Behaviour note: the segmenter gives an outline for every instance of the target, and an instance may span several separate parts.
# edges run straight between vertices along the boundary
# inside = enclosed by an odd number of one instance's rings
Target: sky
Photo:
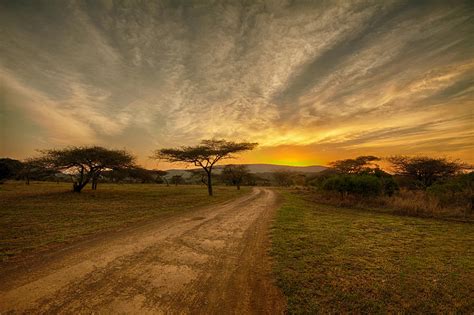
[[[324,165],[334,160],[366,155],[388,156],[396,154],[441,156],[474,163],[474,3],[470,1],[262,1],[256,0],[234,1],[118,1],[102,0],[78,1],[0,0],[0,155],[22,159],[36,154],[36,149],[59,148],[71,145],[99,145],[132,151],[143,166],[150,168],[167,168],[166,164],[149,158],[155,149],[197,144],[201,139],[224,138],[229,140],[259,142],[259,148],[243,155],[233,163],[269,163],[295,165]]]

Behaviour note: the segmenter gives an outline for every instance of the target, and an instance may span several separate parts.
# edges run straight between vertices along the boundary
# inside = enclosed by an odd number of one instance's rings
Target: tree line
[[[69,176],[72,180],[72,192],[80,193],[86,185],[91,184],[92,189],[97,189],[98,181],[105,176],[116,180],[122,176],[132,176],[140,178],[155,177],[155,181],[168,181],[164,178],[165,172],[157,170],[153,171],[145,170],[137,165],[135,157],[126,150],[117,150],[96,146],[74,146],[61,149],[40,150],[40,156],[27,159],[23,162],[7,158],[0,161],[0,180],[11,178],[24,178],[28,184],[30,179],[39,178],[56,179],[60,176]],[[185,146],[178,148],[165,148],[154,151],[153,158],[170,162],[181,162],[199,166],[203,171],[205,175],[202,182],[207,186],[208,194],[213,196],[212,172],[218,162],[226,159],[233,158],[235,154],[252,149],[258,144],[247,142],[237,142],[222,140],[204,140],[196,146]],[[229,168],[234,178],[239,176],[238,168]],[[233,179],[237,184],[239,179]]]
[[[471,166],[457,160],[449,160],[444,158],[393,156],[386,159],[392,167],[389,173],[378,165],[382,158],[374,156],[362,156],[352,159],[337,160],[329,164],[329,168],[315,175],[291,172],[275,172],[268,176],[251,174],[244,165],[227,165],[221,169],[218,177],[214,171],[218,162],[232,158],[237,154],[255,148],[258,143],[228,141],[224,140],[203,140],[198,145],[159,149],[153,152],[153,158],[159,160],[186,163],[200,168],[189,170],[191,181],[205,185],[209,195],[213,196],[213,182],[218,180],[226,184],[236,186],[238,190],[244,183],[248,185],[307,186],[315,187],[323,191],[340,193],[341,199],[351,194],[366,197],[382,195],[393,196],[400,188],[424,190],[439,194],[455,196],[462,190],[472,199],[473,175]],[[180,184],[185,181],[182,175],[167,176],[167,172],[159,170],[147,170],[137,165],[134,156],[125,150],[116,150],[95,146],[78,146],[59,149],[41,150],[39,156],[21,161],[5,158],[0,160],[0,181],[7,178],[24,179],[27,183],[34,179],[51,180],[63,180],[67,178],[72,180],[72,191],[80,193],[86,185],[91,184],[92,189],[97,189],[98,181],[121,182],[128,180],[133,182],[152,183]]]

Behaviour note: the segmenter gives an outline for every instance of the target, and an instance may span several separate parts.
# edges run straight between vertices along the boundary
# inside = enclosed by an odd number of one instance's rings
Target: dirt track
[[[276,207],[276,197],[273,191],[266,189],[254,189],[252,193],[237,200],[151,223],[119,233],[88,242],[84,242],[71,248],[53,254],[34,266],[16,271],[4,278],[0,286],[0,313],[11,311],[22,313],[107,313],[174,314],[178,313],[209,314],[278,314],[284,312],[284,298],[271,280],[269,261],[267,255],[269,222]]]

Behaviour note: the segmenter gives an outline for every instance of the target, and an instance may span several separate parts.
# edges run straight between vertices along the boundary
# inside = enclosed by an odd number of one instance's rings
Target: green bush
[[[351,177],[350,181],[349,179],[350,187],[349,193],[365,196],[376,196],[382,194],[382,183],[380,179],[374,176],[368,175],[357,175]]]
[[[322,188],[327,191],[335,191],[341,193],[341,197],[347,194],[351,194],[368,197],[373,196],[377,196],[384,192],[384,184],[383,179],[376,176],[370,175],[337,175],[329,178],[324,181]]]
[[[436,197],[442,204],[447,205],[456,205],[461,206],[465,208],[470,212],[472,211],[474,204],[474,172],[471,173],[459,175],[450,179],[446,180],[442,182],[440,181],[435,183],[427,189],[427,193],[431,195]]]
[[[387,176],[381,178],[382,180],[383,190],[384,194],[388,196],[392,196],[395,192],[399,191],[399,187],[397,183],[392,176],[387,177]]]

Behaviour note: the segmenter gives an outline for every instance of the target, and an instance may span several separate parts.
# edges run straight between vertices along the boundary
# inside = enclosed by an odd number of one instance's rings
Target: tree
[[[285,171],[281,171],[283,172],[275,172],[273,173],[273,177],[275,181],[278,186],[283,186],[287,187],[291,186],[294,182],[293,181],[293,177],[294,173]]]
[[[1,158],[0,161],[0,183],[7,179],[11,179],[14,178],[19,175],[23,167],[23,163],[21,161],[13,159],[7,158]]]
[[[348,159],[335,161],[330,163],[330,166],[340,174],[358,174],[370,172],[373,169],[379,167],[375,164],[372,163],[376,161],[380,161],[380,158],[373,156],[360,156],[354,159]]]
[[[43,155],[37,160],[49,168],[64,172],[72,175],[74,179],[73,188],[73,192],[80,192],[90,181],[94,182],[94,189],[96,189],[99,177],[103,171],[116,169],[129,168],[134,166],[134,157],[124,150],[111,150],[97,146],[85,147],[70,147],[58,150],[46,150],[40,151]]]
[[[170,182],[176,186],[178,186],[178,185],[183,183],[184,181],[183,176],[181,175],[173,175],[171,178]]]
[[[211,197],[213,195],[212,182],[212,171],[215,164],[224,159],[234,158],[233,154],[253,149],[257,145],[256,143],[242,142],[241,143],[223,140],[203,140],[199,145],[193,146],[184,146],[180,148],[171,148],[161,149],[156,151],[154,157],[158,159],[162,159],[171,162],[180,162],[191,163],[202,168],[206,172],[207,178],[206,184],[208,189],[208,193]]]
[[[150,171],[155,175],[155,183],[166,183],[167,186],[169,186],[168,180],[166,177],[166,176],[168,173],[167,171],[159,170],[154,170]]]
[[[243,165],[235,165],[229,164],[224,167],[222,171],[221,176],[224,182],[226,182],[237,187],[237,190],[240,190],[240,187],[244,179],[249,173],[247,166]]]
[[[24,179],[26,184],[29,185],[31,180],[47,180],[55,177],[58,171],[51,169],[47,168],[42,161],[33,158],[29,158],[24,161],[23,162],[22,168],[18,175],[19,178]]]
[[[207,173],[201,168],[199,169],[195,169],[187,170],[187,171],[190,175],[190,179],[191,183],[203,184],[207,186]]]
[[[417,157],[397,156],[388,157],[388,160],[392,165],[393,170],[397,175],[404,176],[414,179],[420,182],[423,186],[425,188],[429,187],[439,179],[451,177],[462,172],[470,168],[469,166],[457,160],[451,161],[444,158]]]
[[[157,176],[157,175],[154,171],[142,168],[143,167],[132,167],[134,168],[129,168],[127,171],[128,175],[134,182],[147,183],[152,183],[156,182]]]

